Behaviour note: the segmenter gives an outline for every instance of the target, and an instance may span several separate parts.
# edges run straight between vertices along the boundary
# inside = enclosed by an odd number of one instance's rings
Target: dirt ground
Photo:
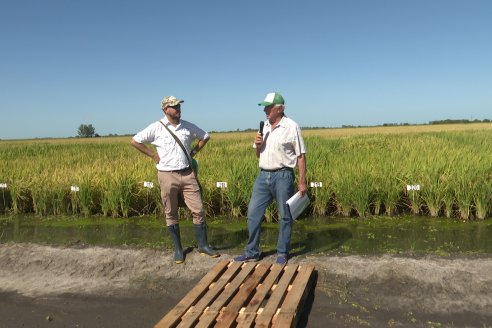
[[[203,257],[193,251],[188,255],[184,265],[174,265],[172,253],[153,249],[85,247],[54,247],[32,244],[0,243],[0,327],[153,327],[205,274],[219,260]],[[314,264],[317,272],[315,289],[309,296],[300,320],[300,327],[492,327],[492,258],[441,258],[433,257],[415,258],[391,256],[372,257],[350,256],[344,257],[306,255],[292,258],[289,262]],[[235,254],[222,254],[221,259],[231,259]],[[261,260],[267,262],[276,260],[272,255]]]

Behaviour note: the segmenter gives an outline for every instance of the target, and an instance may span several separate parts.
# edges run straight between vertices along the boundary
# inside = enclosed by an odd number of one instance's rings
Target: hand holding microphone
[[[263,142],[263,133],[264,121],[260,121],[260,127],[255,139],[255,144],[257,149],[261,149],[260,148]]]

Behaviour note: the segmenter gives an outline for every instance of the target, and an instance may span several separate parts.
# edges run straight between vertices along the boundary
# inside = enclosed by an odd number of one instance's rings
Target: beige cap
[[[184,102],[184,100],[177,99],[176,97],[172,96],[167,96],[163,98],[161,104],[162,108],[168,107],[171,106],[175,106],[179,104]]]

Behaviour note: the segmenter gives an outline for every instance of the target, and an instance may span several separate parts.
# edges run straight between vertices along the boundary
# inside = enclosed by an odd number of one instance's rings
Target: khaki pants
[[[158,179],[161,191],[161,198],[165,209],[166,221],[167,226],[178,224],[178,194],[183,193],[185,203],[191,212],[194,224],[200,224],[205,222],[203,206],[199,186],[192,170],[190,169],[181,171],[174,171],[170,172],[158,171]]]

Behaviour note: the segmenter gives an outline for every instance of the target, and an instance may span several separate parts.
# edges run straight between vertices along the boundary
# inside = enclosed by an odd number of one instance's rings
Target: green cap
[[[278,93],[268,93],[265,98],[264,101],[258,104],[260,106],[269,106],[275,104],[284,104],[284,98]]]

